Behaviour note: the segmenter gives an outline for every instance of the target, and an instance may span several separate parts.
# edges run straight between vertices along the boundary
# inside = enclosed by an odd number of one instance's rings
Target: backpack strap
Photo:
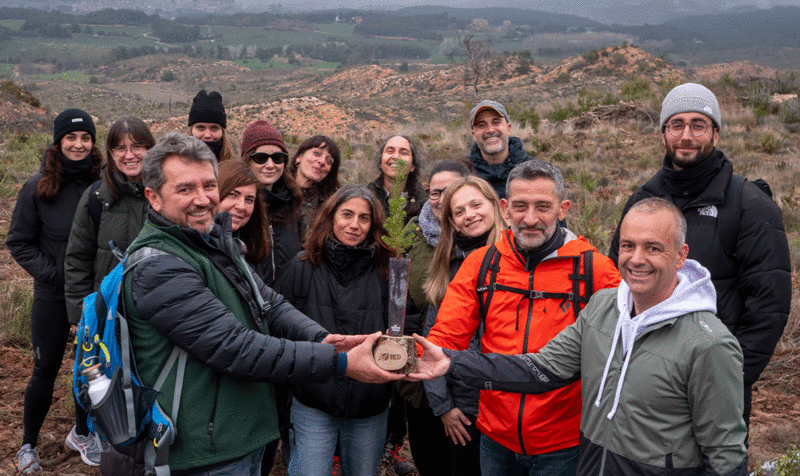
[[[177,360],[177,372],[173,397],[171,418],[173,426],[172,433],[168,431],[162,434],[160,440],[152,444],[147,444],[145,450],[145,471],[147,475],[170,476],[168,463],[169,447],[177,432],[176,425],[180,403],[188,354],[183,350],[174,346],[152,389],[159,392]],[[123,305],[123,313],[118,312],[117,316],[120,324],[121,348],[124,369],[132,369],[130,342],[124,307],[124,299],[120,299]],[[125,262],[124,275],[146,260],[153,257],[170,254],[164,251],[149,247],[143,247],[130,254]],[[123,387],[126,397],[126,402],[132,402],[131,371],[124,371]],[[129,424],[128,428],[136,429],[132,403],[128,403],[127,409]],[[120,283],[119,295],[122,296],[123,279]],[[261,293],[256,293],[259,298]]]
[[[593,255],[592,250],[587,250],[581,253],[584,264],[584,274],[580,274],[580,258],[576,256],[573,260],[573,273],[569,275],[573,285],[572,300],[573,310],[576,320],[581,310],[580,303],[587,304],[593,293],[593,273],[592,269]],[[580,281],[584,281],[585,296],[580,296]]]
[[[90,196],[88,202],[88,212],[94,223],[95,227],[99,227],[101,221],[103,206],[100,196],[99,191],[102,183],[102,179],[93,183],[90,187]]]
[[[580,304],[587,304],[593,293],[593,250],[586,250],[579,256],[573,257],[573,272],[568,276],[572,282],[572,292],[566,293],[556,293],[517,288],[496,283],[496,277],[499,270],[499,264],[500,254],[496,252],[496,248],[492,244],[484,258],[478,276],[478,283],[483,283],[489,273],[489,282],[476,288],[479,304],[479,317],[481,322],[485,322],[488,310],[494,291],[503,291],[521,295],[530,299],[548,299],[553,298],[571,301],[576,320],[581,310]],[[584,281],[585,295],[580,294],[580,281]],[[584,266],[584,273],[580,274],[580,265],[582,259]]]
[[[479,303],[479,317],[481,322],[484,322],[486,317],[491,300],[495,289],[493,285],[496,284],[496,276],[499,269],[499,262],[500,256],[494,243],[488,249],[483,259],[478,275],[476,291]],[[488,285],[484,284],[487,275],[491,270],[491,273]]]
[[[736,253],[736,238],[739,235],[741,223],[741,194],[747,179],[739,175],[733,174],[726,192],[726,203],[718,208],[717,222],[719,235],[723,250],[728,257],[733,258]]]

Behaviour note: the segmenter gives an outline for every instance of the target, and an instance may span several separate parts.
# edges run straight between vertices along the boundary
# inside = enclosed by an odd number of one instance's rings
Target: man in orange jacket
[[[452,350],[465,350],[482,319],[486,325],[481,343],[483,353],[514,354],[536,352],[563,329],[576,321],[577,315],[597,289],[618,287],[621,277],[610,259],[602,255],[582,237],[578,237],[560,225],[570,208],[561,172],[551,164],[534,160],[519,164],[510,172],[506,186],[507,198],[501,199],[501,207],[511,227],[496,244],[469,254],[450,285],[428,339],[436,345]],[[558,390],[540,396],[485,390],[481,391],[477,424],[482,433],[480,445],[482,476],[543,476],[576,475],[581,407],[580,381]]]

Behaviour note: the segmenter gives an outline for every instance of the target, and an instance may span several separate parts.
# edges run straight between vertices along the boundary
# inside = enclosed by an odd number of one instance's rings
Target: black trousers
[[[64,355],[70,330],[65,301],[47,301],[34,296],[31,313],[31,334],[34,357],[34,369],[25,392],[23,420],[24,431],[22,444],[29,444],[35,448],[42,425],[51,406],[55,383]],[[87,415],[75,401],[76,432],[82,435],[88,435]]]

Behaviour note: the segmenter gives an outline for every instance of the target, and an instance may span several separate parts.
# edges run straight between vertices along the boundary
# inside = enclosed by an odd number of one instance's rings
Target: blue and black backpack
[[[88,424],[90,429],[103,440],[115,447],[125,447],[144,441],[144,462],[146,475],[166,476],[170,474],[167,462],[170,444],[174,442],[177,431],[176,424],[187,356],[186,352],[174,347],[153,388],[143,386],[136,370],[123,303],[120,308],[122,286],[125,275],[139,264],[149,258],[166,252],[146,247],[138,250],[123,259],[102,282],[99,291],[91,294],[84,299],[82,316],[76,336],[76,353],[73,374],[73,391],[78,402],[89,413]],[[98,363],[102,363],[102,373],[112,381],[109,390],[97,405],[92,405],[88,395],[88,381],[82,371]],[[156,398],[170,371],[177,361],[178,366],[172,412],[168,417],[160,407]]]

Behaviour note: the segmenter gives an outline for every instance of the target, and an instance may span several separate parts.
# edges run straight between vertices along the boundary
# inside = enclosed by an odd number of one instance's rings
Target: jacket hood
[[[678,284],[668,299],[631,318],[633,302],[629,286],[623,279],[617,291],[617,305],[619,314],[611,347],[594,406],[599,407],[602,394],[617,345],[620,340],[625,358],[620,374],[612,408],[607,419],[612,419],[616,411],[635,340],[653,326],[662,322],[678,318],[691,313],[706,311],[716,314],[716,293],[708,270],[695,260],[687,259],[678,273]]]

